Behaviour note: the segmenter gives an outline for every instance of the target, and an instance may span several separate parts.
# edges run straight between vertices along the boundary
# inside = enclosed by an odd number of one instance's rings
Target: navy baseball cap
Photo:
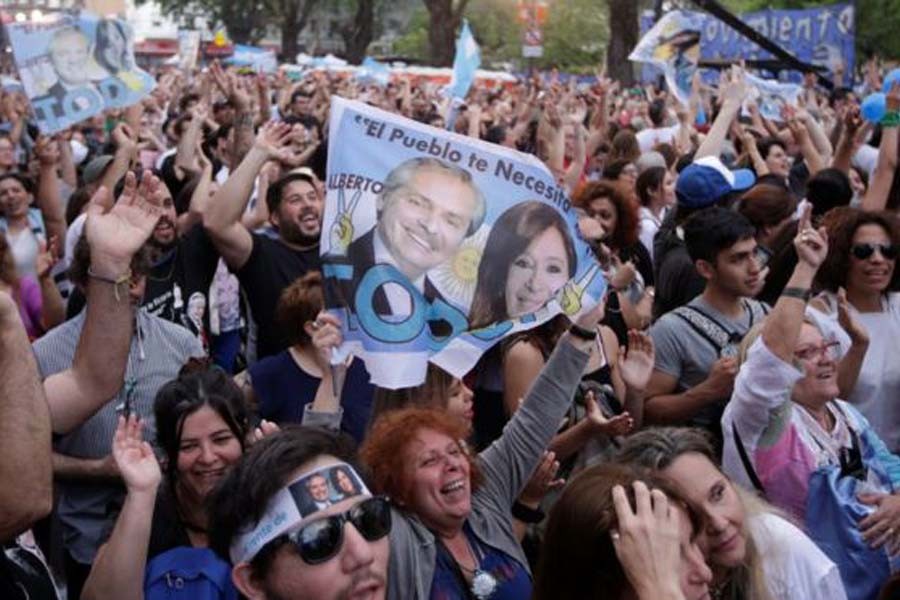
[[[702,208],[712,205],[731,192],[745,190],[753,186],[756,180],[754,173],[748,169],[728,170],[718,157],[708,156],[694,161],[680,173],[676,183],[676,195],[678,204],[687,208]]]

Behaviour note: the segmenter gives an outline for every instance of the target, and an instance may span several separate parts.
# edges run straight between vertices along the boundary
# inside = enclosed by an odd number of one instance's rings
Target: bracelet
[[[114,289],[115,298],[117,302],[121,301],[119,290],[119,287],[124,284],[129,284],[132,277],[132,272],[130,268],[126,270],[126,272],[116,278],[112,278],[101,275],[95,272],[92,267],[89,267],[87,273],[90,278],[113,285]]]
[[[545,517],[545,513],[540,508],[536,509],[533,509],[522,504],[517,500],[512,506],[511,513],[513,517],[522,522],[528,524],[536,524],[541,522]]]
[[[578,338],[587,341],[593,342],[596,338],[596,331],[587,329],[580,326],[576,324],[572,324],[569,329],[569,333]]]
[[[781,293],[781,297],[786,297],[795,298],[808,302],[812,295],[811,290],[806,288],[794,287],[785,287]]]
[[[893,111],[885,114],[880,123],[882,127],[888,127],[888,128],[900,126],[900,111]]]

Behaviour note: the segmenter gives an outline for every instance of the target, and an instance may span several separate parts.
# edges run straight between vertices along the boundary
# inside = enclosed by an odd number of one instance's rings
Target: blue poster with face
[[[374,384],[392,389],[422,384],[429,361],[460,378],[475,365],[482,353],[504,337],[538,325],[561,313],[573,318],[596,305],[605,292],[606,283],[591,249],[580,235],[571,203],[548,169],[536,157],[432,127],[357,102],[334,97],[331,106],[326,200],[321,249],[327,308],[342,320],[344,339],[342,350],[363,358]]]
[[[136,66],[133,47],[134,39],[132,28],[124,20],[101,17],[82,11],[78,16],[61,13],[46,16],[39,21],[9,24],[7,29],[20,79],[29,98],[40,130],[49,134],[57,132],[108,109],[124,108],[138,102],[155,87],[155,79]]]

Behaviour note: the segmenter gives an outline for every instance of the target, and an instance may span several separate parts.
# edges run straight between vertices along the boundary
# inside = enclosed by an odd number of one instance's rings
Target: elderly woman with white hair
[[[874,598],[893,569],[892,559],[900,550],[900,497],[894,491],[900,488],[900,458],[891,454],[866,420],[852,405],[838,399],[837,341],[825,339],[816,325],[804,317],[810,286],[828,251],[826,231],[811,228],[808,209],[800,222],[799,232],[794,242],[799,259],[797,267],[757,339],[753,340],[735,383],[734,393],[721,421],[725,435],[724,470],[729,476],[762,492],[768,500],[804,523],[808,534],[838,566],[849,599]]]

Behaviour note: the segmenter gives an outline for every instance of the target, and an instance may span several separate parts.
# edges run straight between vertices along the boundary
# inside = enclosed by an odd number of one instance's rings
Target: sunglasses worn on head
[[[890,260],[896,259],[898,255],[898,246],[891,244],[877,244],[865,243],[853,245],[851,249],[853,256],[860,260],[865,260],[872,256],[877,249],[883,258]]]
[[[343,543],[344,524],[350,522],[367,541],[372,542],[379,540],[389,533],[391,528],[391,512],[388,500],[382,497],[372,497],[354,506],[344,513],[327,516],[310,522],[299,529],[286,535],[303,561],[310,565],[316,565],[327,561],[338,553]]]

